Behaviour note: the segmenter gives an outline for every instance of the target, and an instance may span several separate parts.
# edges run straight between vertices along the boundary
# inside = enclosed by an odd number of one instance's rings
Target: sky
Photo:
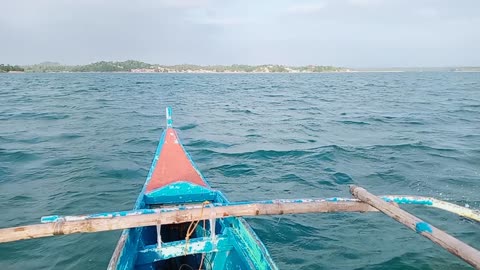
[[[166,65],[187,63],[204,65],[223,64],[237,64],[330,65],[346,67],[403,67],[480,66],[480,0],[321,0],[315,1],[295,0],[140,0],[136,1],[124,0],[0,0],[0,63],[21,65],[52,61],[68,64],[85,64],[97,61],[121,61],[131,59]]]

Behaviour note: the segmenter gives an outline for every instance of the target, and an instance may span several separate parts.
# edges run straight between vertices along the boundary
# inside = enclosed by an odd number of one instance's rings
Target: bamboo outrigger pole
[[[233,216],[281,215],[286,214],[313,213],[338,212],[359,212],[378,211],[368,204],[351,201],[339,201],[335,202],[323,200],[280,200],[278,201],[269,201],[229,206],[203,207],[194,206],[165,212],[158,209],[152,213],[143,213],[140,211],[133,211],[131,215],[127,214],[107,216],[98,218],[85,219],[84,217],[69,217],[74,220],[69,221],[61,218],[54,222],[0,229],[0,243],[59,235],[117,230],[139,227],[150,226],[156,226],[160,221],[162,225],[172,224],[209,219],[213,216],[218,218]]]
[[[451,253],[459,257],[477,269],[480,269],[480,251],[477,250],[454,237],[433,226],[413,215],[393,205],[386,202],[380,198],[370,193],[363,188],[353,185],[349,187],[351,194],[362,201],[374,207],[380,211],[432,241],[445,249]]]

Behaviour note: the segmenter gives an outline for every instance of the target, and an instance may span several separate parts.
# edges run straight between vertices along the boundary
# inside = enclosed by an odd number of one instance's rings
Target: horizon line
[[[132,61],[140,62],[151,65],[164,66],[168,66],[189,65],[202,67],[217,66],[279,66],[294,67],[317,66],[332,67],[352,69],[419,69],[423,68],[427,69],[444,68],[476,68],[480,67],[480,64],[476,65],[447,65],[431,66],[427,65],[405,66],[398,65],[386,66],[349,66],[343,65],[321,64],[297,64],[293,65],[289,64],[272,63],[256,64],[245,64],[241,63],[227,64],[201,64],[187,63],[165,64],[151,63],[140,60],[129,59],[127,60],[100,60],[91,62],[87,64],[65,64],[60,62],[54,61],[45,61],[33,64],[4,64],[24,67],[22,66],[27,66],[40,65],[49,63],[53,64],[57,64],[61,66],[83,66],[101,62],[108,62],[119,63],[123,62]]]

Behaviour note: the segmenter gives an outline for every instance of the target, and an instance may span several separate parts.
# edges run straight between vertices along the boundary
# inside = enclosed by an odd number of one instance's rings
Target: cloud
[[[474,0],[453,2],[446,0],[315,0],[268,0],[262,1],[248,0],[242,1],[220,0],[140,0],[135,2],[128,0],[41,0],[0,1],[0,39],[7,42],[0,42],[0,61],[17,64],[27,64],[51,60],[72,64],[82,64],[99,60],[118,60],[134,58],[148,62],[164,64],[186,63],[209,64],[249,63],[328,64],[347,66],[400,65],[407,62],[413,65],[434,65],[441,62],[460,65],[464,63],[480,63],[480,12],[480,1]]]
[[[163,6],[168,8],[189,9],[201,8],[205,8],[211,5],[212,5],[213,2],[209,0],[161,0],[157,3]]]
[[[348,2],[350,5],[362,7],[376,6],[382,4],[386,2],[383,0],[348,0]]]
[[[250,19],[238,17],[209,17],[200,19],[194,20],[192,20],[193,23],[204,24],[208,25],[229,26],[240,25],[251,24],[255,22],[255,21]]]
[[[295,4],[290,6],[286,9],[287,14],[298,15],[306,15],[317,14],[320,12],[327,6],[325,2],[316,2],[318,3],[313,3]]]
[[[419,8],[414,11],[415,14],[420,16],[421,17],[430,18],[434,18],[439,16],[440,14],[438,10],[434,8]]]

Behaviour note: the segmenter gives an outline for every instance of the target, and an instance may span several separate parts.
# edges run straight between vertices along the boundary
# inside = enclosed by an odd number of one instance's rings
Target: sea
[[[172,107],[174,124],[185,147],[212,187],[224,192],[231,201],[298,198],[350,197],[348,185],[360,185],[375,194],[425,195],[476,209],[480,209],[480,73],[441,72],[280,74],[134,74],[124,73],[0,74],[0,228],[37,223],[46,215],[71,215],[131,209],[145,180],[160,136],[165,127],[165,106]],[[467,264],[413,231],[380,213],[322,213],[246,218],[265,245],[280,269],[471,269]],[[121,231],[89,234],[78,234],[0,244],[0,269],[105,269]],[[403,208],[478,249],[480,245],[480,224],[444,211],[421,206],[404,206]]]

